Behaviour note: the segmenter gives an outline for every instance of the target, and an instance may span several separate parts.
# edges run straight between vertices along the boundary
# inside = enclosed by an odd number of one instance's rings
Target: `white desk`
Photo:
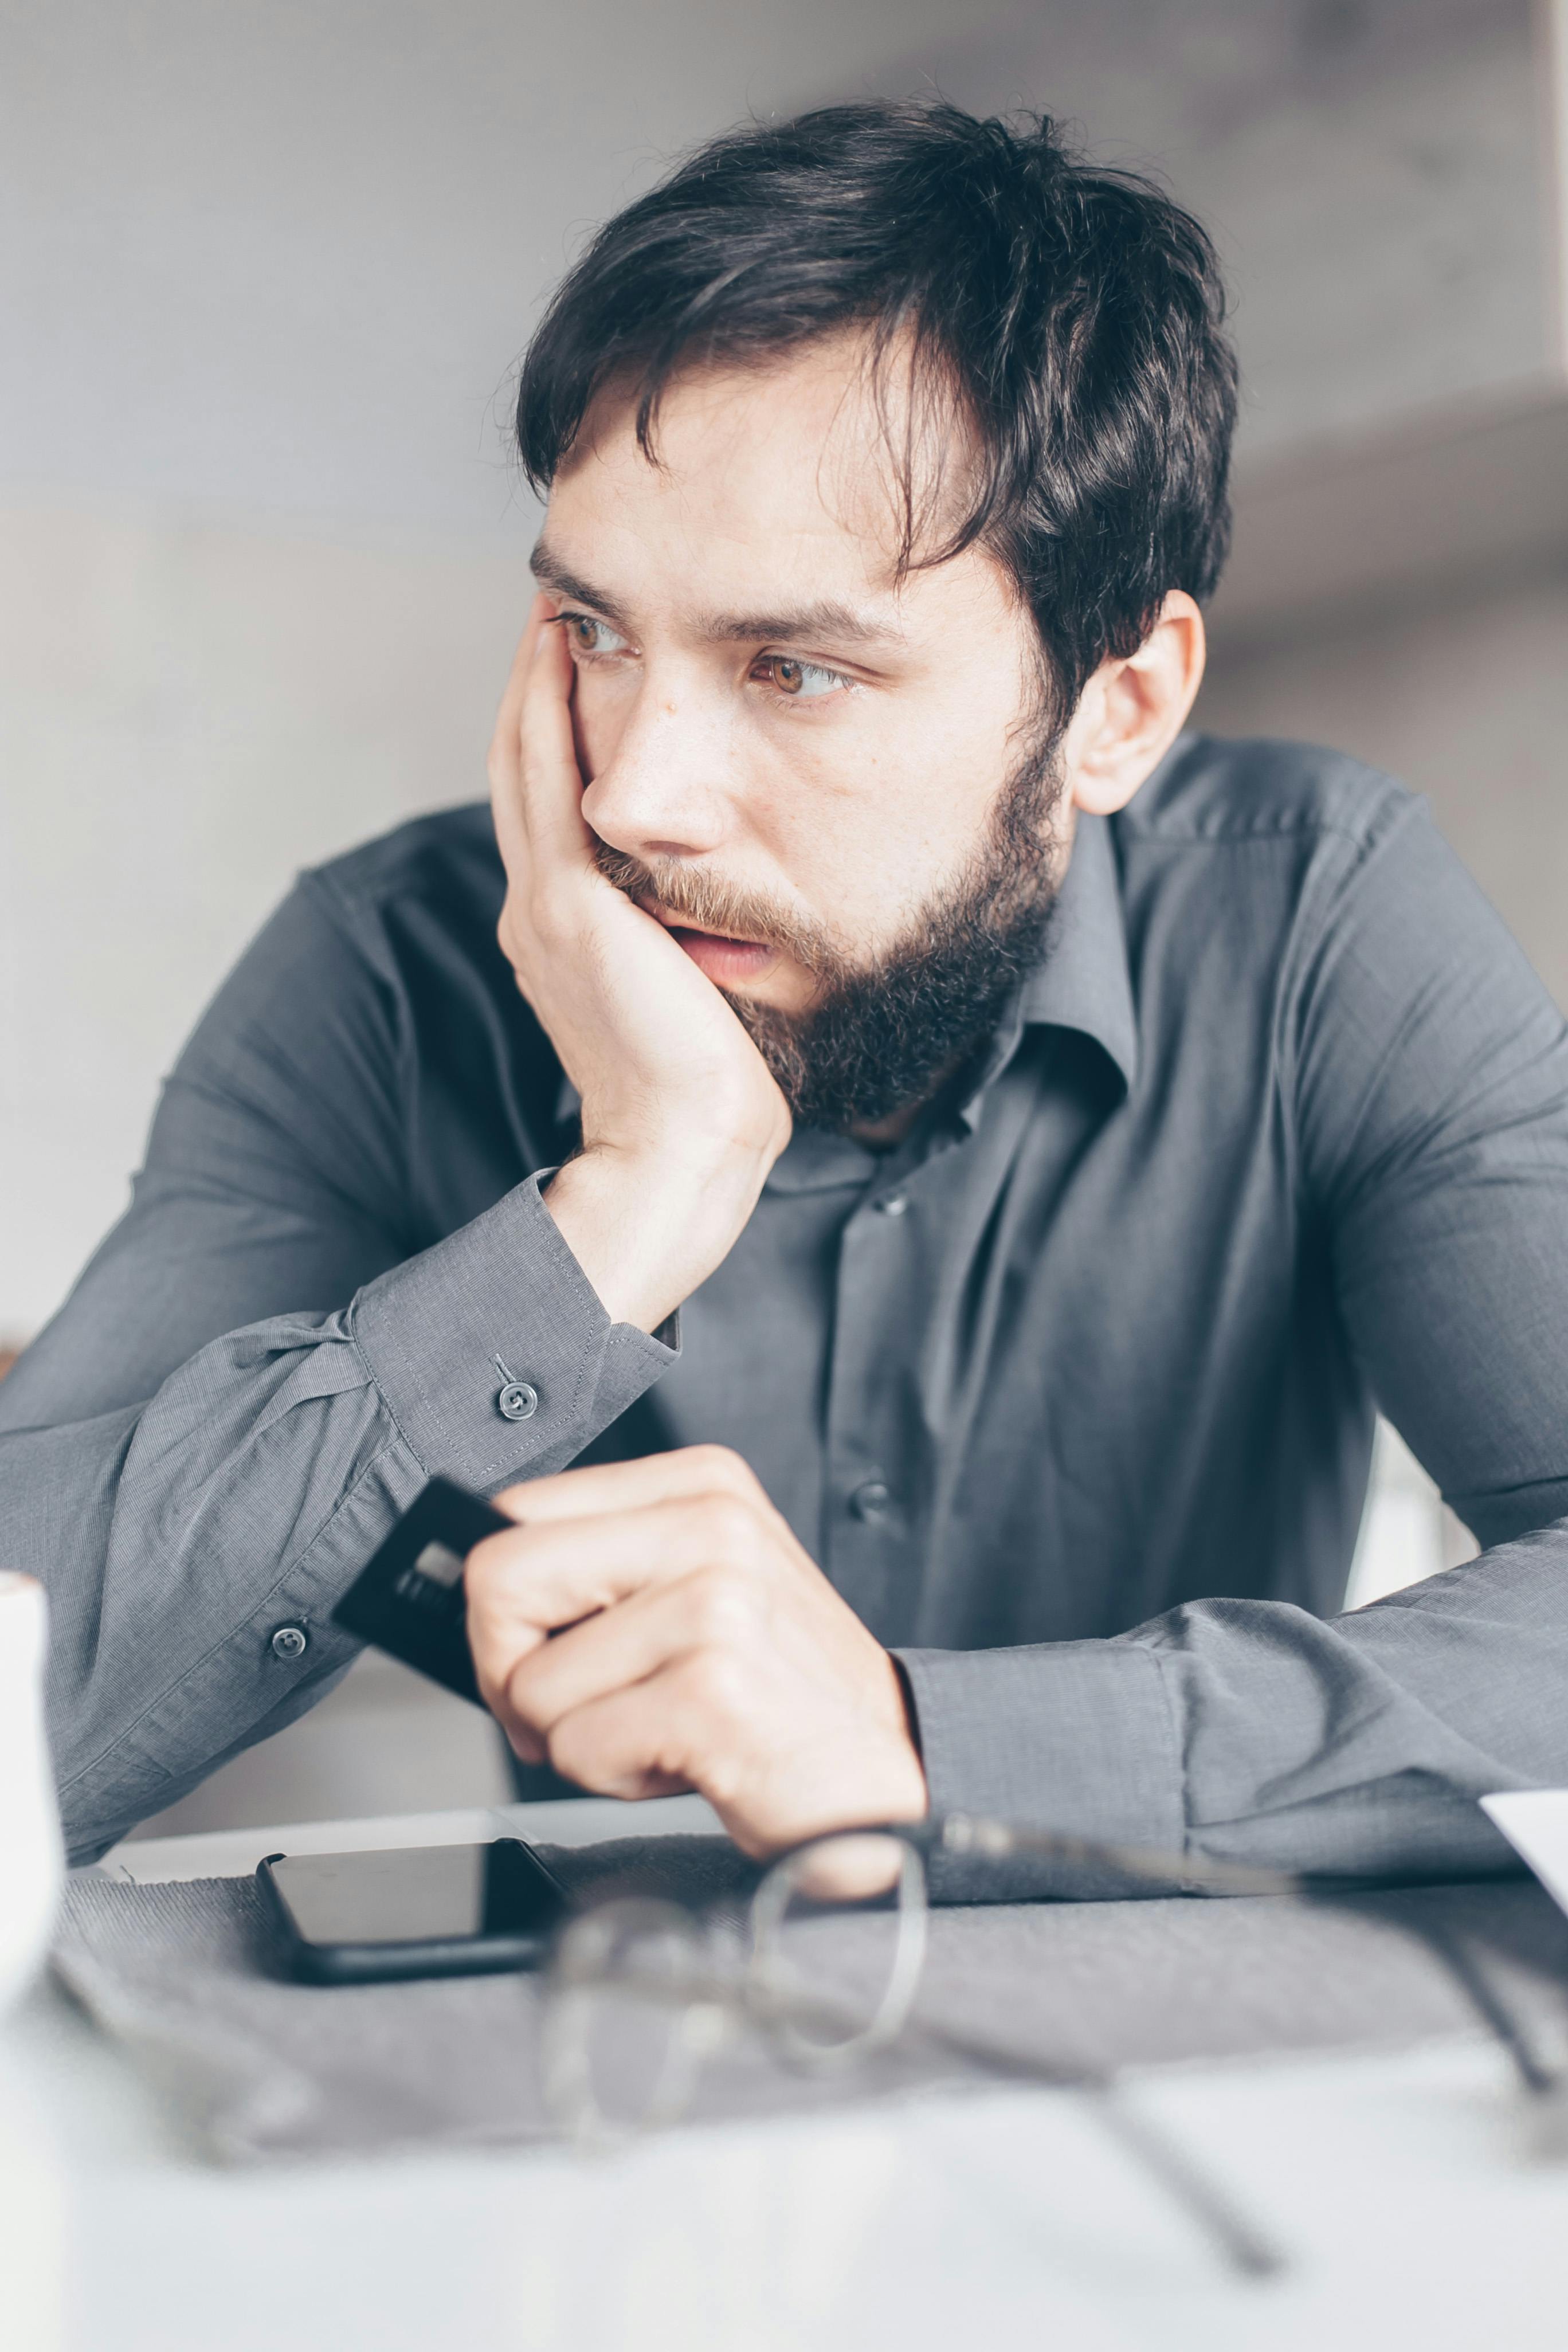
[[[1205,2246],[1069,2100],[1046,2094],[999,2094],[799,2121],[686,2132],[592,2163],[540,2152],[220,2173],[190,2159],[131,2068],[58,1994],[41,1989],[0,2039],[0,2341],[8,2352],[758,2352],[1059,2347],[1066,2352],[1560,2352],[1568,2340],[1568,2154],[1540,2155],[1503,2063],[1479,2042],[1383,2059],[1308,2060],[1168,2072],[1143,2079],[1139,2095],[1270,2221],[1297,2256],[1283,2280],[1249,2287],[1225,2275]],[[562,1843],[694,1824],[693,1800],[655,1807],[543,1806],[172,1840],[121,1848],[111,1861],[144,1879],[247,1871],[264,1851],[455,1841],[507,1828]]]

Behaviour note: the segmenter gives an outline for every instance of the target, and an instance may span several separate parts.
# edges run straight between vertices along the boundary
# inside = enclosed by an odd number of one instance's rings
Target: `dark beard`
[[[798,1124],[835,1131],[876,1122],[930,1097],[995,1028],[1015,990],[1042,959],[1058,879],[1053,822],[1062,795],[1053,739],[1037,745],[1004,783],[984,840],[964,873],[931,900],[895,947],[872,965],[859,969],[817,947],[811,960],[823,982],[817,1003],[795,1015],[721,990],[754,1042]],[[634,897],[649,893],[700,920],[704,909],[689,905],[637,861],[602,846],[597,860],[609,877]]]

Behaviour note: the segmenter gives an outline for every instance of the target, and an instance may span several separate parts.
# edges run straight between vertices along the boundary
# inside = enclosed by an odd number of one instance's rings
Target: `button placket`
[[[844,1227],[839,1247],[826,1414],[827,1510],[824,1520],[824,1564],[837,1589],[880,1638],[892,1638],[903,1630],[893,1612],[913,1530],[906,1522],[904,1428],[899,1402],[904,1387],[910,1316],[907,1252],[893,1243],[883,1219],[903,1214],[908,1191],[895,1189],[880,1199],[867,1200]]]

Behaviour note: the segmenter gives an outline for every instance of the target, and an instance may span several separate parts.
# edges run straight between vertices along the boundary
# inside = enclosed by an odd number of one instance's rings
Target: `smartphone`
[[[256,1869],[263,1900],[281,1931],[287,1967],[297,1979],[322,1985],[523,1969],[539,1964],[570,1906],[565,1891],[536,1853],[520,1839],[501,1838],[488,1843],[330,1854],[269,1855]]]

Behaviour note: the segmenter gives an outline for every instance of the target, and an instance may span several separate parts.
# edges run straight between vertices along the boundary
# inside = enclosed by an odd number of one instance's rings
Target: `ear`
[[[1134,655],[1105,660],[1089,680],[1062,740],[1061,759],[1073,804],[1087,813],[1111,815],[1125,806],[1168,751],[1188,715],[1203,677],[1206,653],[1205,629],[1200,608],[1185,591],[1168,593],[1152,629]]]

